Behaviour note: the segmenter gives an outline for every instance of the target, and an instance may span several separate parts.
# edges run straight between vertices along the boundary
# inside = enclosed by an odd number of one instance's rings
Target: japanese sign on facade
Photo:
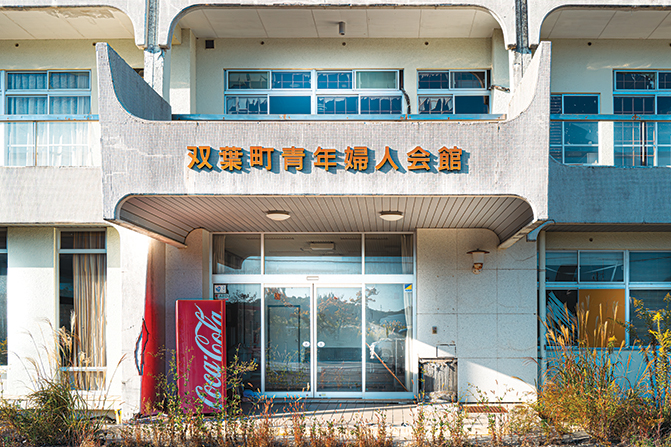
[[[335,148],[324,148],[320,146],[310,155],[305,148],[292,146],[277,151],[280,157],[280,169],[287,171],[303,171],[308,164],[326,171],[334,171],[339,168],[348,171],[365,171],[374,166],[376,172],[386,167],[390,170],[400,171],[402,165],[408,171],[431,171],[433,165],[437,171],[454,171],[458,172],[462,170],[462,150],[456,146],[450,148],[443,146],[433,153],[426,149],[418,146],[406,153],[404,164],[397,153],[386,146],[384,154],[376,164],[375,156],[371,157],[369,148],[365,146],[348,147],[340,155]],[[264,168],[270,172],[273,168],[273,156],[277,149],[270,147],[250,146],[248,151],[241,147],[229,146],[221,147],[217,150],[209,146],[187,146],[188,169],[234,171],[242,171],[245,164],[251,167]]]

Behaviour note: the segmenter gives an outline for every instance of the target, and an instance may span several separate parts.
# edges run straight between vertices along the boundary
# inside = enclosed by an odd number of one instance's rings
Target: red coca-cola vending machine
[[[225,368],[226,364],[225,317],[225,300],[178,300],[176,308],[176,332],[178,387],[182,405],[185,409],[205,413],[214,413],[223,410],[226,394]]]

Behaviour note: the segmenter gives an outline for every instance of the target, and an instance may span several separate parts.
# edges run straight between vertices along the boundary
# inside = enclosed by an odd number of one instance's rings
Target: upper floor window
[[[225,114],[258,114],[294,114],[298,115],[321,114],[403,114],[403,99],[400,89],[401,72],[397,70],[226,70],[225,75]]]
[[[489,114],[489,87],[490,83],[488,70],[435,70],[431,71],[418,71],[418,113],[423,114]]]
[[[4,83],[0,83],[0,102],[3,102],[2,107],[4,113],[8,115],[87,115],[91,113],[91,96],[90,71],[8,71],[1,72]]]
[[[671,71],[661,71],[648,70],[644,71],[614,71],[614,114],[671,114]]]
[[[598,121],[551,121],[550,126],[550,155],[559,162],[571,164],[593,164],[598,162],[599,149],[598,132]],[[599,96],[590,94],[552,94],[550,104],[550,114],[599,114]]]

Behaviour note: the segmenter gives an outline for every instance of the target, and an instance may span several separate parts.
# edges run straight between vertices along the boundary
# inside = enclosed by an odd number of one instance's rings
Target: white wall
[[[416,113],[417,69],[487,69],[492,67],[491,39],[215,39],[215,48],[206,50],[204,38],[196,41],[197,61],[197,114],[222,114],[224,110],[223,99],[224,69],[231,69],[371,69],[384,68],[405,70],[405,89],[410,97],[412,113]]]
[[[57,292],[55,228],[9,227],[7,234],[8,266],[7,274],[8,368],[7,383],[4,387],[5,397],[24,394],[31,389],[35,371],[30,364],[30,359],[35,360],[40,367],[48,369],[52,364],[48,354],[54,352],[54,325],[57,315]]]
[[[460,400],[477,400],[480,396],[474,395],[476,386],[489,399],[500,398],[506,401],[522,400],[532,391],[537,377],[537,366],[533,360],[537,355],[537,327],[536,244],[520,241],[507,250],[497,250],[498,238],[489,229],[417,229],[417,306],[416,355],[421,358],[431,358],[436,356],[436,344],[456,343]],[[478,275],[472,273],[472,256],[466,253],[477,248],[488,251],[482,272]],[[438,355],[454,355],[453,348],[442,348]],[[437,334],[432,334],[432,326],[437,326]]]
[[[32,381],[36,376],[30,360],[33,359],[45,373],[53,374],[55,348],[54,337],[58,319],[58,290],[59,274],[57,245],[60,233],[57,227],[9,227],[7,237],[8,261],[8,273],[7,313],[8,321],[8,365],[7,382],[2,386],[6,397],[27,394],[33,387]],[[122,312],[122,294],[121,236],[118,230],[107,226],[107,326],[106,330],[108,397],[108,406],[121,395],[122,372],[119,364],[122,359]],[[148,239],[127,230],[121,230],[127,235]],[[138,247],[138,240],[132,243]]]
[[[600,93],[600,111],[604,114],[613,114],[613,71],[620,69],[671,69],[671,63],[669,42],[665,40],[603,40],[561,39],[552,41],[552,74],[551,89],[553,93]]]
[[[97,95],[97,79],[95,42],[90,40],[0,40],[0,70],[35,70],[58,69],[80,69],[91,70],[91,84],[92,90],[91,113],[96,115],[98,110]],[[143,51],[137,48],[132,40],[112,40],[108,43],[115,49],[128,64],[135,68],[144,68],[144,58]]]

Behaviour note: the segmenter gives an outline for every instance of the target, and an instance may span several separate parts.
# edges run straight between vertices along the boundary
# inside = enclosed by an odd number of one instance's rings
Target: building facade
[[[72,377],[73,388],[94,399],[102,394],[128,417],[139,410],[148,336],[166,355],[157,368],[166,372],[176,344],[175,306],[178,299],[226,299],[226,354],[257,366],[245,379],[248,393],[305,398],[413,398],[421,390],[420,361],[456,356],[460,400],[483,395],[514,401],[531,397],[552,349],[542,342],[546,325],[584,311],[597,315],[637,325],[633,298],[660,307],[671,283],[671,208],[667,205],[671,160],[671,47],[671,3],[628,0],[527,2],[522,0],[418,1],[392,6],[363,1],[351,3],[196,2],[188,0],[22,1],[0,0],[0,338],[7,347],[0,358],[4,396],[22,396],[35,376],[27,361],[60,349],[61,368]],[[635,337],[616,327],[611,335],[631,347]]]

